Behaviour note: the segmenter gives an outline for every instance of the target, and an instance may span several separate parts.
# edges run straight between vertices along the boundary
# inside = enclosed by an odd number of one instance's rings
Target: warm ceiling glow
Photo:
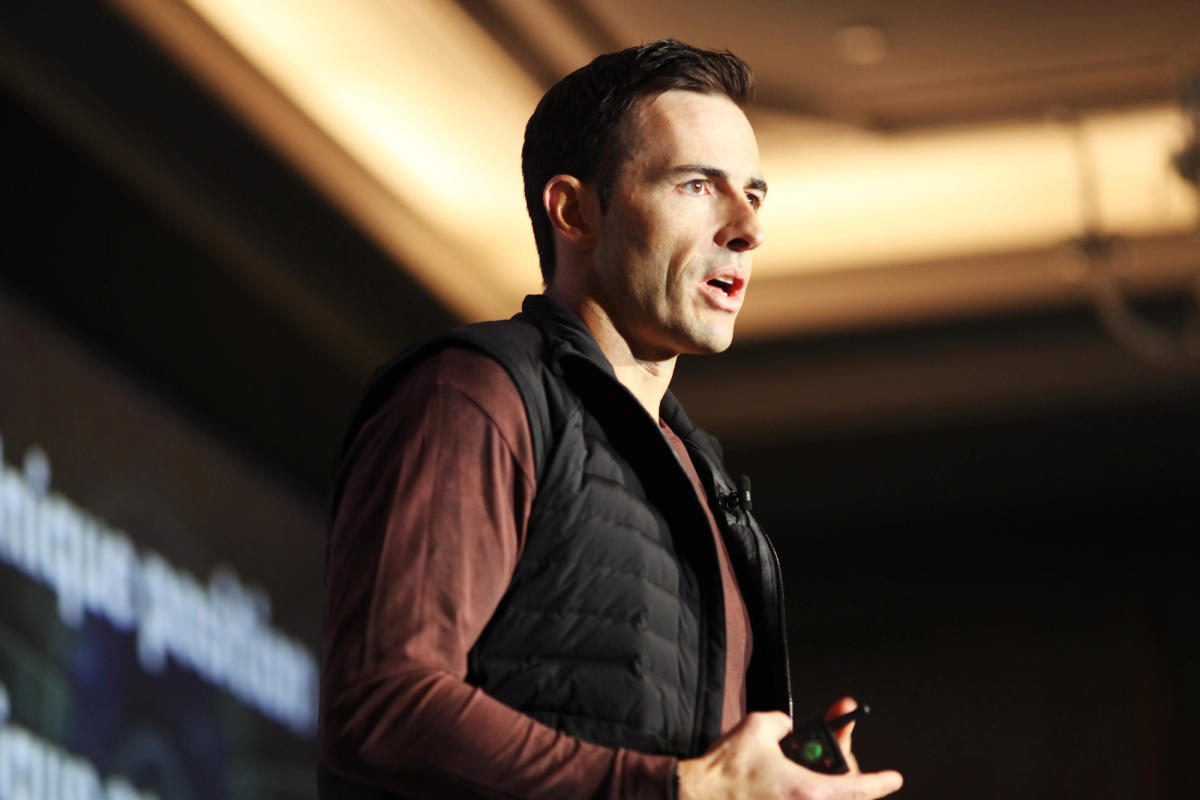
[[[466,320],[507,316],[525,293],[541,289],[519,173],[519,154],[525,122],[541,89],[458,4],[441,0],[254,0],[113,0],[169,46],[436,295]],[[763,212],[768,242],[756,256],[755,276],[774,285],[891,266],[898,277],[903,266],[1051,247],[1080,235],[1091,220],[1084,207],[1093,204],[1102,230],[1134,237],[1184,232],[1197,226],[1197,197],[1167,164],[1184,139],[1185,122],[1177,110],[1164,106],[1083,116],[1078,138],[1059,122],[994,124],[889,135],[777,114],[753,113],[771,194]],[[742,328],[760,335],[803,327],[783,298],[756,306],[751,293]],[[557,41],[553,57],[566,70],[594,56],[559,35],[563,19],[526,20],[533,34]],[[1095,194],[1085,199],[1083,163],[1091,171]],[[843,313],[869,305],[849,297]],[[578,48],[576,64],[568,64],[571,47]]]
[[[1083,161],[1074,135],[1057,122],[978,126],[904,135],[879,135],[841,126],[793,128],[786,119],[761,119],[758,126],[771,193],[763,213],[769,241],[755,263],[760,276],[895,264],[1051,246],[1082,234],[1089,221],[1084,210],[1085,168],[1093,171],[1100,226],[1106,232],[1137,236],[1185,230],[1196,225],[1196,197],[1169,166],[1169,155],[1182,142],[1183,116],[1175,109],[1163,107],[1088,116],[1082,120]]]
[[[540,291],[540,278],[523,197],[519,157],[524,124],[541,94],[531,80],[455,3],[421,0],[387,3],[370,0],[254,0],[188,0],[189,4],[364,169],[370,172],[426,231],[449,244],[442,252],[414,248],[400,235],[391,243],[401,261],[448,304],[467,317],[486,318],[509,311],[525,293]]]

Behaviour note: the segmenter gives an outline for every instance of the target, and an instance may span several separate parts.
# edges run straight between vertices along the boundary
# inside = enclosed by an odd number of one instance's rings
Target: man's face
[[[766,193],[755,136],[743,112],[725,96],[672,90],[643,99],[631,111],[628,154],[618,173],[593,253],[595,296],[638,359],[661,360],[679,354],[720,352],[729,346],[750,275],[751,253],[764,239],[756,213]]]

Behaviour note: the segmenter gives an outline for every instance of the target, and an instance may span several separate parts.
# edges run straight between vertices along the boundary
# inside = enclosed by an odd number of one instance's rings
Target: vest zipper
[[[783,671],[788,715],[794,726],[794,707],[792,683],[790,668],[790,656],[788,646],[782,570],[777,553],[771,540],[763,532],[762,537],[766,543],[773,562],[777,604],[778,626],[783,664]]]
[[[759,534],[766,545],[772,564],[772,581],[775,591],[777,621],[783,666],[784,686],[788,715],[794,725],[794,707],[792,683],[790,668],[790,657],[787,640],[786,616],[782,568],[775,548],[769,537],[760,530]],[[751,508],[750,482],[748,476],[742,475],[737,480],[739,488],[719,497],[719,502],[729,513],[735,513],[740,507],[749,521]]]

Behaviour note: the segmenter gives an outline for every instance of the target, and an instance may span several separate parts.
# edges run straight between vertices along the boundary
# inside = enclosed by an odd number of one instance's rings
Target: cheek
[[[676,208],[664,201],[659,207],[649,210],[643,204],[611,208],[604,227],[606,234],[598,251],[609,266],[605,271],[609,292],[622,294],[644,307],[660,305],[678,290],[677,284],[685,278],[695,247],[695,237],[688,234],[687,229],[695,222],[687,215],[688,207]]]

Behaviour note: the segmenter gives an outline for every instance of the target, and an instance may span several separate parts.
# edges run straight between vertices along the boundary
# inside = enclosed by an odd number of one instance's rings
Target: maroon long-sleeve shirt
[[[413,798],[669,798],[675,758],[596,746],[561,733],[497,701],[465,681],[468,654],[507,589],[525,541],[526,527],[536,487],[531,435],[519,392],[503,368],[489,357],[470,351],[450,348],[419,366],[359,433],[346,460],[348,475],[333,529],[326,588],[321,737],[322,759],[335,771]],[[745,674],[750,655],[749,620],[711,511],[709,515],[720,558],[727,619],[727,655],[723,729],[728,730],[745,715]],[[703,489],[681,441],[663,427],[702,499]]]

